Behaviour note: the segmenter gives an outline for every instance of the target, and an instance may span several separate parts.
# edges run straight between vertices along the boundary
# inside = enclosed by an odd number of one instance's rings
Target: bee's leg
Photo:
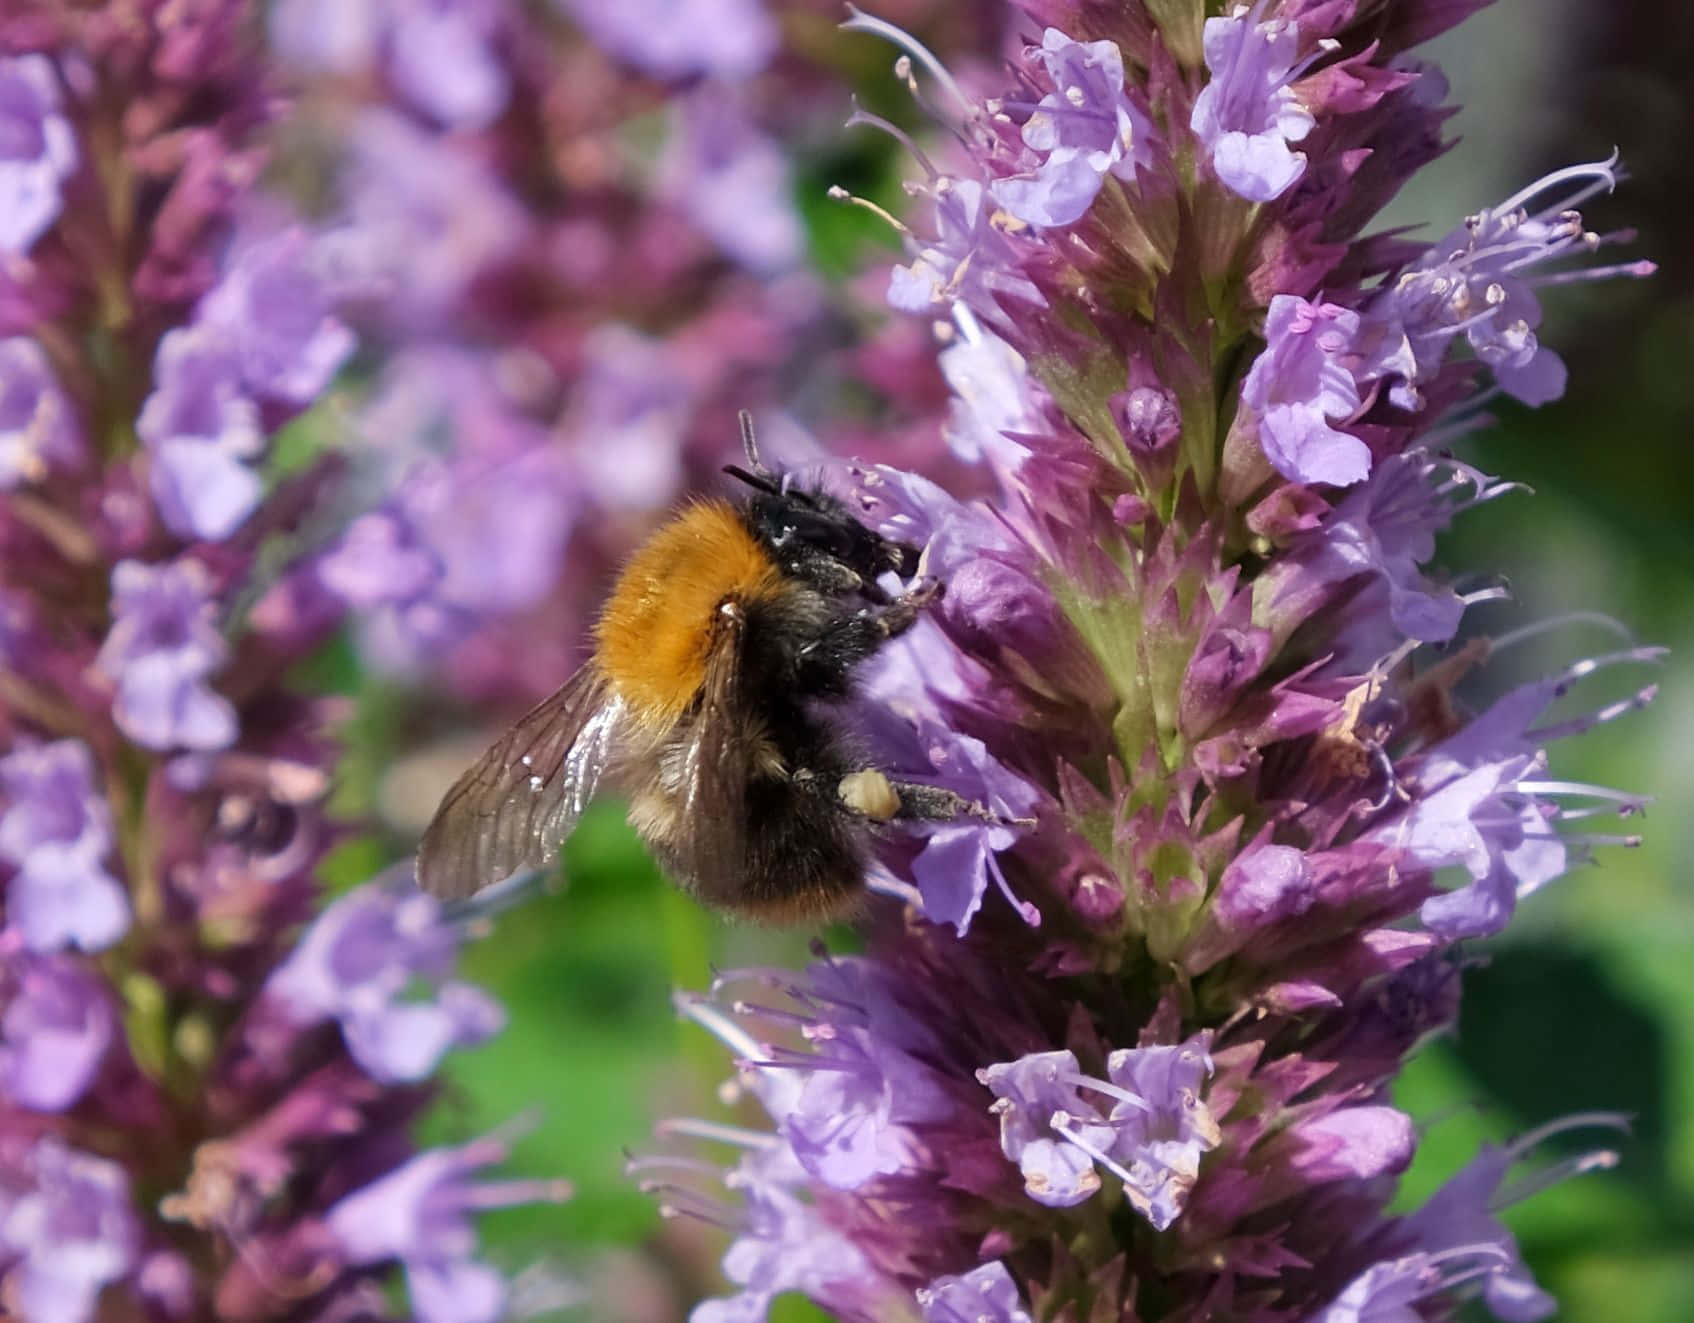
[[[939,581],[927,580],[883,606],[867,607],[828,625],[819,635],[803,645],[793,657],[799,685],[805,692],[826,693],[845,692],[847,674],[890,639],[913,627],[923,611],[942,594]]]
[[[892,780],[879,770],[864,768],[841,777],[836,790],[841,803],[856,815],[878,822],[896,820],[919,821],[950,821],[967,816],[998,825],[1034,826],[1034,819],[1004,818],[983,805],[940,787]]]

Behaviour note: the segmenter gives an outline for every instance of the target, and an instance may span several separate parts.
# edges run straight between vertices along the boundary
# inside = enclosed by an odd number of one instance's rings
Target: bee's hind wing
[[[599,669],[591,663],[517,721],[448,791],[424,835],[418,853],[417,874],[420,887],[439,898],[451,900],[466,898],[523,870],[540,868],[551,861],[587,806],[613,756],[625,718],[624,706]]]

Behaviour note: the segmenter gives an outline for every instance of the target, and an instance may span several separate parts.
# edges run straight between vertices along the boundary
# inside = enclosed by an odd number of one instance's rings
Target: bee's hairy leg
[[[841,683],[852,668],[878,650],[884,643],[911,628],[925,609],[939,597],[942,588],[938,581],[928,580],[882,606],[869,606],[833,622],[816,637],[801,647],[793,658],[804,687],[820,679]],[[818,687],[826,690],[835,686],[826,684]]]
[[[969,816],[994,825],[1034,826],[1035,820],[1030,818],[1007,818],[976,802],[941,787],[894,780],[875,768],[865,768],[847,774],[840,779],[837,789],[838,798],[851,812],[874,821],[883,822],[893,820],[946,822]]]

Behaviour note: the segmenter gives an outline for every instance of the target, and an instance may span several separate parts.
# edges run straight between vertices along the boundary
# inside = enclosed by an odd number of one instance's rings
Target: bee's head
[[[748,520],[779,562],[792,573],[837,582],[841,576],[824,568],[830,562],[850,569],[862,582],[869,597],[881,597],[875,581],[887,571],[909,579],[916,571],[919,558],[918,548],[882,537],[855,518],[842,503],[820,490],[810,490],[795,483],[791,473],[776,473],[765,466],[759,456],[750,415],[743,411],[739,417],[749,468],[729,464],[723,471],[754,489],[748,507]],[[808,574],[808,566],[817,567],[819,575]]]
[[[837,500],[825,493],[794,485],[785,474],[752,473],[732,465],[724,470],[755,489],[747,507],[750,524],[778,561],[789,571],[809,578],[808,566],[822,560],[851,569],[875,596],[874,583],[889,570],[906,579],[916,572],[919,555],[917,547],[885,538],[860,522]]]

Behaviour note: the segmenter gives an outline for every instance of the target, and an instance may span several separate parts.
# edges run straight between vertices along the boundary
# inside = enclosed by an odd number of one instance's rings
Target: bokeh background
[[[1398,1100],[1427,1130],[1405,1197],[1415,1203],[1476,1150],[1574,1110],[1627,1110],[1635,1119],[1618,1168],[1548,1189],[1509,1214],[1531,1265],[1572,1323],[1680,1323],[1694,1317],[1694,911],[1686,862],[1694,847],[1694,497],[1694,223],[1694,6],[1606,0],[1502,0],[1430,50],[1451,77],[1461,142],[1397,201],[1390,223],[1454,217],[1501,198],[1549,168],[1621,150],[1631,182],[1587,211],[1594,228],[1640,227],[1637,250],[1661,263],[1655,280],[1574,287],[1551,294],[1544,335],[1571,364],[1569,395],[1535,414],[1504,412],[1496,429],[1467,441],[1467,458],[1533,488],[1470,515],[1445,543],[1445,564],[1508,579],[1517,600],[1493,617],[1499,626],[1568,613],[1603,611],[1641,640],[1674,648],[1655,707],[1560,748],[1555,775],[1654,793],[1640,850],[1613,849],[1533,900],[1504,936],[1477,949],[1458,1038],[1432,1045],[1406,1075]],[[558,292],[568,329],[542,327],[549,388],[568,403],[598,316],[682,349],[685,378],[701,335],[737,335],[734,319],[701,325],[674,313],[709,281],[746,283],[749,297],[790,297],[816,347],[784,346],[700,384],[688,461],[616,513],[614,534],[577,530],[560,549],[564,590],[526,606],[515,632],[494,634],[500,667],[463,652],[394,669],[350,636],[312,669],[310,682],[358,700],[340,811],[383,829],[334,858],[336,877],[350,883],[405,852],[441,786],[521,701],[563,679],[616,551],[731,451],[737,390],[774,417],[775,446],[805,454],[812,436],[837,449],[930,463],[940,389],[918,336],[881,328],[873,269],[894,256],[893,234],[872,216],[824,197],[834,183],[898,209],[911,162],[882,134],[841,130],[853,97],[912,126],[922,122],[889,72],[892,52],[867,38],[833,37],[834,6],[769,0],[785,47],[753,103],[767,119],[782,112],[787,195],[803,227],[795,261],[733,273],[678,267],[674,298],[658,257],[653,289],[624,299]],[[520,1276],[520,1305],[553,1316],[662,1323],[713,1289],[721,1239],[710,1226],[664,1221],[622,1170],[664,1116],[718,1114],[723,1053],[672,1013],[671,989],[703,987],[717,966],[804,961],[807,936],[723,924],[664,886],[613,803],[598,805],[568,844],[565,888],[505,918],[468,954],[468,971],[505,1001],[512,1023],[491,1045],[455,1058],[430,1138],[462,1138],[529,1110],[535,1126],[515,1148],[515,1167],[574,1181],[572,1202],[498,1213],[483,1224],[490,1257]],[[569,45],[568,86],[547,92],[546,50],[529,54],[540,96],[582,101],[553,157],[557,178],[524,198],[532,213],[565,215],[605,180],[603,156],[662,153],[668,101],[691,93],[692,78],[637,81],[592,42]],[[993,56],[1001,5],[895,5],[963,71]],[[337,124],[377,94],[324,62],[300,70],[308,114],[290,131],[332,142]],[[1515,651],[1512,665],[1538,671],[1607,646],[1608,626],[1576,618]],[[360,409],[380,366],[372,361],[338,401],[301,425],[302,449]],[[665,243],[605,202],[593,230],[557,242]],[[281,180],[310,205],[317,144],[293,141],[279,154]],[[491,296],[510,324],[523,320],[524,298],[506,289]],[[778,1313],[790,1323],[817,1315],[791,1299]],[[499,316],[464,333],[498,338]],[[430,331],[449,343],[462,328],[446,323]]]

